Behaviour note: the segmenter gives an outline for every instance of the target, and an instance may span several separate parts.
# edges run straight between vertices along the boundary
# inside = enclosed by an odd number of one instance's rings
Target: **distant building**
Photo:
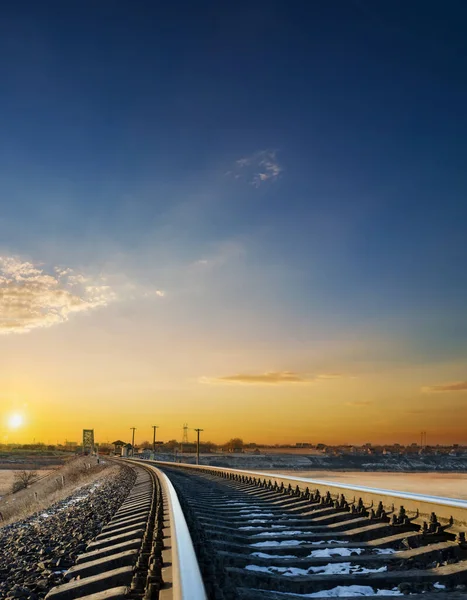
[[[121,455],[122,453],[122,449],[125,445],[125,442],[121,440],[117,440],[111,443],[114,447],[114,454],[117,455]]]
[[[127,457],[132,456],[133,452],[133,447],[132,445],[128,443],[129,444],[124,444],[122,448],[121,449],[121,456],[123,457]]]

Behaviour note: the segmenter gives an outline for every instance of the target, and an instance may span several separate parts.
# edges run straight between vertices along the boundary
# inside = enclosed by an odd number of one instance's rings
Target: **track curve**
[[[313,597],[378,597],[411,594],[411,598],[448,598],[453,600],[458,593],[465,595],[467,579],[467,554],[463,538],[438,522],[435,514],[426,527],[417,523],[402,508],[390,515],[382,507],[369,508],[360,500],[349,504],[343,496],[337,501],[328,493],[322,496],[307,490],[273,484],[271,480],[212,469],[172,467],[166,463],[161,468],[168,476],[176,489],[189,525],[209,598],[213,600],[295,600]]]

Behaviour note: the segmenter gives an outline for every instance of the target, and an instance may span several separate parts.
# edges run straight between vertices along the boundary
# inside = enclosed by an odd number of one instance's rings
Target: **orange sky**
[[[259,443],[293,443],[302,441],[314,443],[418,442],[420,430],[427,430],[430,443],[467,443],[464,424],[467,411],[464,391],[430,391],[426,386],[459,380],[463,364],[447,364],[377,369],[369,364],[355,371],[314,374],[295,371],[275,371],[278,359],[258,353],[258,369],[248,369],[236,358],[219,355],[215,361],[194,351],[193,360],[188,361],[173,348],[170,354],[165,342],[158,352],[136,337],[127,339],[126,352],[103,332],[93,331],[92,320],[66,323],[61,329],[47,329],[16,337],[3,338],[2,342],[10,346],[10,368],[2,373],[2,440],[15,442],[79,440],[82,428],[94,428],[99,442],[130,438],[130,426],[136,426],[136,440],[151,439],[151,424],[159,425],[158,439],[181,439],[183,423],[204,429],[202,437],[218,443],[235,436]],[[16,412],[24,417],[24,425],[14,430],[8,427],[7,419]],[[177,356],[175,367],[170,355]],[[215,362],[210,371],[206,365]],[[249,350],[248,363],[253,363]]]
[[[257,443],[382,443],[419,441],[421,430],[427,431],[428,443],[467,443],[466,369],[464,360],[424,358],[411,354],[410,340],[367,327],[337,327],[330,322],[322,333],[309,330],[287,332],[291,323],[277,326],[268,310],[242,315],[242,308],[213,312],[210,324],[195,306],[190,308],[184,292],[154,294],[132,287],[130,296],[66,314],[64,319],[0,336],[0,440],[18,442],[79,440],[83,428],[95,428],[97,442],[130,439],[130,426],[137,427],[136,441],[151,439],[151,424],[159,425],[158,439],[181,439],[183,423],[205,429],[201,437],[219,443],[236,436]],[[25,422],[14,430],[7,424],[12,414],[21,414]],[[205,282],[207,289],[214,283],[208,278]]]

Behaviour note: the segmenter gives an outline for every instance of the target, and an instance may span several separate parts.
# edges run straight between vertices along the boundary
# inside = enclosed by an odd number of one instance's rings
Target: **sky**
[[[157,425],[160,440],[181,439],[183,423],[204,429],[203,438],[219,443],[235,436],[256,443],[412,443],[426,430],[428,443],[467,443],[467,234],[467,7],[463,1],[380,0],[189,2],[20,1],[0,7],[0,440],[17,442],[79,440],[83,428],[95,428],[96,440],[130,439],[130,427],[136,427],[136,442],[151,438],[151,425]]]

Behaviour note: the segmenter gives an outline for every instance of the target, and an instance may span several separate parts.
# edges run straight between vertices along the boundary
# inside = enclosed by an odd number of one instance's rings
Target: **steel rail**
[[[467,509],[467,500],[457,499],[439,496],[431,496],[382,488],[377,488],[333,482],[326,480],[292,476],[288,474],[283,474],[266,471],[265,472],[231,468],[199,465],[193,465],[186,463],[177,463],[158,461],[146,461],[152,463],[156,463],[164,466],[200,469],[235,473],[248,476],[257,476],[265,478],[287,480],[291,482],[300,483],[311,484],[319,486],[333,487],[341,489],[346,489],[350,491],[360,492],[391,496],[402,499],[407,499],[460,508]]]
[[[172,577],[173,581],[172,596],[173,600],[207,600],[207,597],[190,533],[175,489],[166,474],[152,465],[147,465],[154,470],[167,497],[170,520],[172,555]]]
[[[382,501],[386,507],[390,506],[393,499],[403,500],[405,509],[420,513],[420,517],[428,515],[433,511],[442,519],[446,521],[453,517],[454,521],[453,531],[467,530],[467,500],[426,495],[387,489],[383,489],[333,482],[325,480],[293,476],[277,473],[220,467],[158,461],[148,461],[140,459],[132,459],[140,463],[156,464],[165,467],[190,469],[216,473],[223,473],[251,477],[256,477],[274,480],[302,488],[315,486],[324,490],[329,490],[337,495],[347,492],[360,494],[364,502]]]
[[[130,492],[111,519],[95,538],[77,558],[75,564],[67,570],[64,583],[54,587],[46,594],[49,600],[73,600],[96,598],[117,600],[157,598],[161,600],[208,600],[189,530],[175,489],[167,476],[159,469],[151,464],[123,459],[115,459],[117,463],[126,463],[135,468],[136,480]]]

